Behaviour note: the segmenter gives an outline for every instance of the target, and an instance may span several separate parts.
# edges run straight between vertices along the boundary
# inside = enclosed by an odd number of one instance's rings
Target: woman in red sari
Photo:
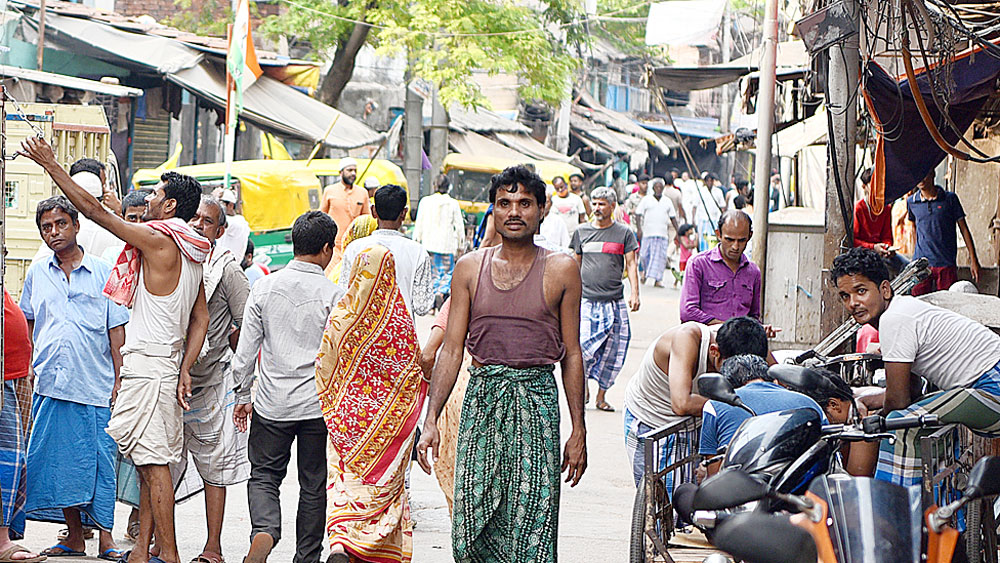
[[[410,562],[412,552],[412,525],[404,482],[417,422],[427,388],[419,363],[420,349],[411,316],[403,300],[396,281],[394,257],[385,247],[376,246],[358,256],[352,268],[348,292],[331,312],[316,363],[316,384],[330,439],[328,443],[328,480],[327,533],[332,550],[329,563],[348,563],[349,555],[361,561],[377,563]]]

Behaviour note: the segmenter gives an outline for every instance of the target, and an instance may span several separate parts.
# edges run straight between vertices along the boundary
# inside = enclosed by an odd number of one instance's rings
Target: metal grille
[[[671,562],[671,558],[667,551],[667,544],[675,529],[674,509],[668,489],[668,476],[672,476],[672,490],[682,483],[695,482],[695,471],[700,458],[698,451],[701,421],[701,417],[686,417],[640,437],[640,446],[644,452],[644,475],[642,485],[645,489],[645,561],[655,561],[659,557]]]
[[[994,448],[993,441],[976,435],[964,426],[953,424],[943,427],[919,440],[922,462],[922,500],[924,508],[933,505],[942,506],[958,498],[968,482],[968,473],[974,463],[983,456],[991,454]],[[994,515],[994,498],[970,502],[953,518],[952,525],[957,527],[959,518],[965,518],[965,547],[969,562],[998,563],[997,542],[997,527]]]

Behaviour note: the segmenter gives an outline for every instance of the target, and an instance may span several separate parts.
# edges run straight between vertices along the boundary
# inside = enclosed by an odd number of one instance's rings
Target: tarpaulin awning
[[[265,75],[260,77],[244,94],[244,106],[240,117],[265,129],[275,131],[282,135],[314,142],[322,141],[326,145],[337,148],[348,149],[379,143],[384,136],[357,120],[295,89]],[[167,79],[221,108],[225,107],[226,82],[224,69],[219,65],[207,61],[195,67],[167,75]],[[324,133],[333,121],[337,122],[324,139]]]
[[[475,132],[451,130],[448,135],[449,144],[454,151],[461,154],[480,155],[519,161],[527,161],[533,159],[529,156],[521,153],[505,146]]]
[[[497,141],[518,152],[537,160],[550,160],[564,162],[570,162],[573,158],[550,148],[526,134],[497,132],[494,135]]]
[[[226,81],[223,66],[208,60],[201,52],[173,39],[120,30],[106,24],[82,18],[70,17],[49,13],[46,18],[47,37],[62,48],[135,70],[150,71],[164,75],[165,79],[186,89],[196,96],[220,108],[225,108]],[[265,75],[245,91],[242,118],[266,130],[285,136],[312,142],[322,141],[328,146],[347,149],[379,143],[383,136],[366,125],[293,88]],[[324,139],[324,133],[335,118],[338,122]]]
[[[46,42],[58,42],[75,54],[88,56],[134,70],[145,70],[165,74],[196,66],[204,59],[204,54],[180,42],[167,38],[123,31],[109,25],[82,18],[63,16],[52,13],[46,13]],[[37,15],[24,19],[37,28]]]
[[[652,73],[652,78],[659,87],[678,92],[708,89],[719,87],[736,81],[757,69],[728,64],[697,67],[663,67],[655,68]]]
[[[878,64],[869,61],[864,70],[865,101],[876,125],[877,135],[872,196],[868,199],[873,211],[878,212],[888,203],[906,194],[943,160],[946,154],[935,142],[920,116],[907,79],[899,81],[888,75]],[[948,114],[958,131],[948,125],[931,97],[931,87],[926,72],[921,71],[916,77],[918,88],[922,95],[932,120],[946,141],[954,147],[962,133],[966,132],[986,101],[995,91],[996,80],[1000,75],[1000,59],[990,54],[980,53],[973,57],[969,51],[958,56],[950,65],[951,76],[935,76],[935,80],[950,80],[950,93],[948,100]]]
[[[718,120],[711,118],[696,118],[690,117],[674,116],[673,121],[679,134],[686,137],[709,138],[715,138],[720,134],[719,129]],[[674,130],[670,125],[669,121],[665,122],[637,121],[638,125],[649,130],[673,134]]]

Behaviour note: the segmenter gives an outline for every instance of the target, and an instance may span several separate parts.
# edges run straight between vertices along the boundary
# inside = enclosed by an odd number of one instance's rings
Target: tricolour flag
[[[230,37],[229,48],[227,56],[227,70],[232,79],[233,90],[235,94],[234,105],[229,113],[229,128],[234,127],[243,102],[243,93],[264,73],[258,63],[251,35],[250,23],[249,0],[240,0],[235,15],[235,19]]]

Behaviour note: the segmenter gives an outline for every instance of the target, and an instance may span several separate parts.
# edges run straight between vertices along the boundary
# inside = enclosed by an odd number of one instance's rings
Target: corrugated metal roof
[[[73,89],[88,91],[122,97],[141,97],[144,92],[140,89],[115,84],[107,84],[102,82],[64,75],[4,65],[0,65],[0,76],[18,78],[39,83],[50,84]]]
[[[498,132],[513,133],[530,133],[530,129],[519,122],[511,120],[484,108],[479,108],[473,111],[467,110],[457,105],[449,110],[450,127],[473,131],[480,133],[494,133]]]

